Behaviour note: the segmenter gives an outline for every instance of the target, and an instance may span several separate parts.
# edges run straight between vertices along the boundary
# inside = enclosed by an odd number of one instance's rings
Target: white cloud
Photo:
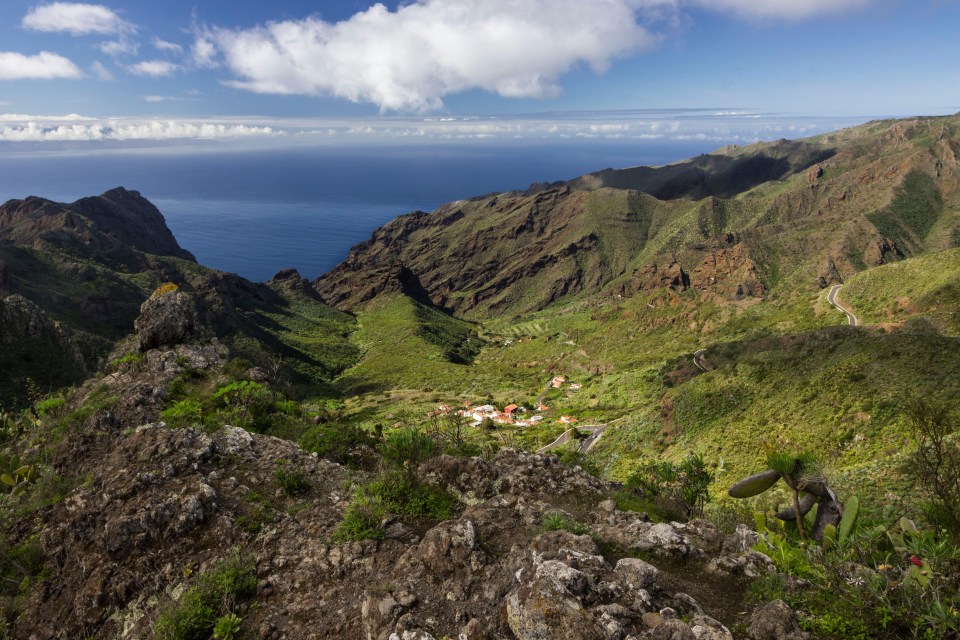
[[[153,47],[160,51],[181,54],[183,50],[181,45],[167,41],[157,37],[152,40]]]
[[[207,37],[200,35],[191,47],[191,54],[194,64],[202,68],[210,68],[218,66],[216,60],[217,52],[216,45]]]
[[[706,9],[734,13],[744,18],[755,19],[801,20],[822,15],[843,13],[862,8],[869,4],[874,0],[680,0],[687,4],[694,4]]]
[[[73,79],[83,77],[83,73],[72,61],[60,55],[42,50],[39,54],[29,56],[15,52],[0,52],[0,80],[39,79],[53,79],[60,78]]]
[[[180,66],[167,61],[157,60],[149,60],[136,63],[128,66],[127,68],[133,75],[156,77],[162,77],[171,75],[181,68]]]
[[[10,113],[7,114],[0,114],[0,122],[11,122],[18,123],[41,122],[57,123],[70,122],[92,122],[97,118],[87,117],[77,114],[70,114],[63,116],[44,116]]]
[[[122,38],[116,41],[110,41],[102,42],[99,46],[100,50],[105,54],[115,57],[123,55],[133,56],[137,54],[139,49],[139,44],[126,38]]]
[[[159,95],[148,95],[143,97],[146,102],[151,103],[171,102],[182,101],[196,101],[199,99],[192,95],[188,95],[188,97]]]
[[[120,34],[135,31],[135,27],[121,18],[118,14],[103,5],[66,2],[56,2],[34,8],[22,19],[22,26],[32,30],[44,32],[64,32],[72,35],[107,34]]]
[[[113,77],[109,70],[99,61],[94,61],[91,66],[91,69],[98,79],[104,81],[108,81],[113,79]]]
[[[282,94],[333,95],[357,102],[372,102],[384,110],[423,110],[441,107],[443,96],[478,88],[506,97],[541,98],[559,94],[558,78],[581,64],[601,73],[617,58],[650,48],[658,41],[640,22],[640,8],[664,4],[659,0],[460,0],[418,0],[392,12],[380,3],[341,22],[331,23],[315,18],[277,22],[247,30],[211,29],[194,44],[194,60],[213,61],[207,43],[215,44],[227,67],[239,78],[228,84],[252,92]]]
[[[63,116],[44,116],[17,114],[0,114],[0,142],[30,142],[87,141],[91,143],[126,141],[163,142],[175,140],[245,140],[258,146],[281,145],[341,145],[406,143],[412,140],[444,144],[466,140],[541,141],[578,139],[640,141],[680,141],[703,140],[723,144],[747,144],[752,142],[820,133],[863,122],[866,118],[832,119],[753,113],[753,117],[743,117],[740,109],[678,110],[595,111],[492,117],[461,116],[429,118],[410,116],[359,118],[229,118],[162,119],[146,117],[92,118],[74,114]],[[146,96],[146,100],[158,102],[177,99],[169,96]],[[58,148],[55,143],[45,147],[51,150]]]
[[[0,141],[13,142],[104,141],[165,141],[183,139],[215,140],[220,139],[281,136],[285,133],[268,126],[257,126],[252,124],[196,120],[132,120],[118,119],[98,120],[74,115],[62,117],[30,116],[15,114],[0,114]]]

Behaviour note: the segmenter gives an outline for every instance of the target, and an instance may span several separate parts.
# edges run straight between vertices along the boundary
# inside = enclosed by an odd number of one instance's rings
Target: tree
[[[814,456],[806,451],[794,456],[773,450],[769,445],[765,445],[768,451],[767,460],[768,469],[743,479],[729,489],[728,494],[734,498],[749,498],[760,494],[773,486],[778,480],[783,479],[792,492],[792,506],[776,514],[780,520],[796,522],[800,537],[808,537],[803,521],[803,517],[817,504],[817,517],[810,537],[821,542],[828,526],[837,527],[843,515],[843,510],[834,492],[829,486]]]
[[[915,399],[909,402],[907,412],[916,448],[905,467],[906,473],[914,480],[917,490],[923,493],[925,498],[924,510],[931,524],[947,532],[956,540],[960,540],[960,443],[955,434],[958,427],[958,417],[945,402]]]

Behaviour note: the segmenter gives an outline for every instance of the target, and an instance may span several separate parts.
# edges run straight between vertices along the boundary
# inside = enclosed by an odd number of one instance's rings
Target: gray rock
[[[678,619],[668,619],[659,624],[652,632],[651,637],[655,640],[698,640],[689,626],[685,623]]]
[[[617,574],[621,577],[621,582],[633,589],[647,589],[655,585],[660,571],[654,566],[640,559],[630,558],[625,558],[618,561],[615,570]]]
[[[752,614],[750,624],[747,630],[747,636],[752,640],[806,640],[809,635],[801,631],[795,612],[784,602],[778,599],[768,603],[759,608]]]
[[[154,294],[141,305],[140,316],[134,321],[134,327],[138,335],[139,348],[144,351],[165,346],[173,346],[184,342],[198,334],[198,319],[196,309],[192,298],[179,290],[166,293]]]

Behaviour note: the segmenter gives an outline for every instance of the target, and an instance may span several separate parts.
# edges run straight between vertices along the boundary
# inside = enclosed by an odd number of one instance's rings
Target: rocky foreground
[[[609,498],[610,486],[576,467],[562,466],[554,456],[502,450],[490,459],[438,456],[419,466],[418,482],[443,487],[462,504],[458,517],[441,522],[389,519],[382,523],[388,538],[335,544],[330,536],[343,517],[354,486],[370,475],[317,457],[291,442],[225,425],[211,434],[192,429],[172,429],[156,420],[171,383],[186,370],[217,372],[229,354],[216,340],[200,343],[180,312],[181,293],[145,303],[136,345],[146,350],[138,361],[84,385],[71,402],[88,406],[104,395],[116,398],[109,408],[94,411],[60,443],[52,464],[59,475],[86,479],[60,503],[3,527],[14,541],[36,532],[47,569],[11,628],[13,638],[151,638],[159,614],[176,606],[189,586],[223,559],[242,557],[254,567],[256,587],[235,609],[243,618],[239,637],[303,639],[309,638],[424,639],[435,638],[732,639],[730,625],[755,639],[801,638],[793,612],[776,602],[747,614],[742,598],[746,579],[773,570],[769,558],[750,549],[757,536],[744,527],[726,537],[709,522],[654,523],[644,513],[620,512]],[[277,467],[302,471],[307,490],[291,497],[274,481]],[[543,524],[551,519],[564,524],[551,530]]]

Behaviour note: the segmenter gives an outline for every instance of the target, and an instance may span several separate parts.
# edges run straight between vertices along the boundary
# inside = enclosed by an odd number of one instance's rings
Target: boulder
[[[752,640],[806,640],[808,635],[800,630],[796,614],[786,603],[778,599],[761,606],[752,614],[750,624],[747,630],[747,636]]]
[[[184,342],[198,333],[198,324],[197,313],[193,299],[181,291],[172,291],[153,295],[141,305],[140,315],[133,324],[138,335],[139,348],[144,351],[165,346],[173,346]]]

